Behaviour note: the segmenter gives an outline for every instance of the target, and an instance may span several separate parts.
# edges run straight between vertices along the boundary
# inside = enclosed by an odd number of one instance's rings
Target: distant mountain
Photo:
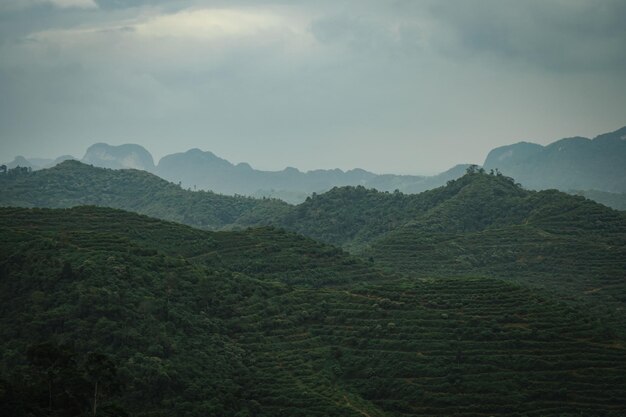
[[[104,143],[97,143],[88,148],[81,162],[104,168],[120,169],[129,168],[143,170],[150,172],[156,170],[152,156],[146,149],[139,145],[133,144],[127,144],[116,146],[109,145]]]
[[[185,188],[204,189],[226,194],[234,194],[277,197],[293,203],[303,202],[308,194],[323,192],[336,186],[359,185],[384,191],[400,190],[406,192],[419,192],[445,184],[449,180],[462,175],[467,165],[460,165],[442,174],[432,177],[405,175],[379,175],[360,169],[345,171],[339,169],[302,172],[290,166],[281,171],[263,171],[254,169],[247,163],[234,164],[211,153],[195,149],[166,156],[159,161],[156,172],[161,177],[176,183],[180,182]]]
[[[12,169],[18,167],[25,167],[33,169],[33,170],[39,168],[39,166],[38,166],[25,158],[26,157],[20,156],[16,156],[13,161],[6,163],[6,165],[8,169]]]
[[[38,168],[42,168],[51,166],[55,161],[54,159],[44,158],[27,158],[27,161],[31,164],[33,168],[37,167]]]
[[[163,157],[156,166],[150,153],[140,145],[130,144],[115,146],[97,142],[88,149],[81,162],[95,166],[116,169],[132,168],[154,173],[187,189],[212,191],[220,194],[278,198],[293,204],[299,204],[313,193],[323,193],[335,187],[350,186],[362,186],[382,191],[399,191],[409,194],[418,193],[438,187],[462,176],[469,165],[461,164],[435,176],[376,174],[359,168],[345,171],[339,169],[302,171],[290,166],[280,171],[266,171],[254,169],[249,163],[234,164],[208,151],[203,151],[197,148]],[[588,197],[601,196],[596,192],[626,193],[626,126],[614,132],[600,135],[593,139],[578,137],[563,139],[546,146],[525,142],[496,148],[489,152],[483,166],[487,171],[496,170],[515,179],[528,189],[557,189],[568,192],[572,190],[589,190]],[[34,170],[51,167],[60,162],[37,158],[19,157],[7,164],[9,169],[18,165],[30,167]],[[610,205],[616,198],[601,198],[597,200]],[[618,203],[612,207],[621,207]]]
[[[5,164],[8,169],[12,169],[18,166],[31,168],[33,171],[52,167],[66,160],[75,159],[72,155],[64,155],[55,159],[43,158],[26,158],[22,156],[18,156],[12,161]]]
[[[506,175],[513,177],[524,186],[531,189],[546,189],[555,188],[563,191],[574,190],[595,190],[618,193],[626,192],[626,126],[613,132],[600,135],[592,139],[577,137],[562,139],[546,146],[524,142],[497,148],[489,153],[483,166],[486,170],[497,169]]]

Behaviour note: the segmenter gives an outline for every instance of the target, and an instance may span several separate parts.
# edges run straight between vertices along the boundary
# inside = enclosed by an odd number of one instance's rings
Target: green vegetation
[[[73,160],[69,160],[49,169],[12,175],[0,175],[0,206],[39,207],[64,208],[82,205],[95,205],[122,209],[207,229],[219,229],[234,223],[243,216],[253,221],[260,218],[265,218],[288,209],[288,205],[278,200],[225,196],[205,191],[191,192],[144,171],[134,170],[116,170],[92,167]]]
[[[209,232],[112,209],[85,207],[68,210],[0,208],[0,352],[0,400],[10,415],[92,415],[97,397],[97,415],[167,416],[172,415],[269,416],[495,416],[522,415],[533,416],[622,415],[626,406],[626,339],[603,317],[551,299],[546,293],[493,279],[418,279],[386,274],[338,249],[281,230],[266,228],[232,232]]]
[[[250,379],[243,363],[245,349],[234,341],[238,304],[285,291],[294,283],[310,287],[359,279],[378,280],[386,277],[339,250],[293,234],[273,229],[258,229],[245,232],[211,233],[111,209],[85,207],[70,210],[0,209],[0,229],[3,239],[0,245],[0,333],[4,386],[11,387],[0,392],[14,404],[15,414],[39,405],[33,412],[45,416],[52,396],[53,407],[84,409],[89,397],[85,397],[87,375],[82,364],[91,355],[104,354],[116,364],[117,374],[124,382],[123,392],[102,400],[102,410],[122,408],[134,414],[147,415],[235,415],[236,411],[249,407],[242,384]],[[54,371],[49,385],[37,377],[40,369],[28,357],[29,348],[47,343],[56,356],[66,356],[58,372]],[[65,381],[64,372],[73,377]]]
[[[188,191],[142,171],[101,169],[70,161],[48,170],[0,175],[0,205],[67,207],[88,204],[93,206],[55,209],[0,208],[0,401],[10,416],[121,416],[451,416],[622,416],[626,410],[626,333],[624,307],[626,300],[626,214],[579,197],[555,191],[529,192],[498,172],[489,174],[475,167],[446,186],[416,195],[375,191],[360,187],[336,188],[294,207],[280,202]],[[192,225],[196,228],[115,209],[96,206],[117,207]],[[261,224],[265,227],[211,232],[203,229],[236,229]]]
[[[563,297],[580,296],[603,302],[609,301],[619,308],[626,302],[626,214],[582,198],[551,190],[537,192],[524,190],[511,179],[499,174],[489,174],[474,167],[462,178],[449,182],[447,186],[414,195],[398,193],[383,193],[361,187],[336,188],[327,193],[313,197],[290,211],[274,223],[326,242],[339,245],[390,270],[407,272],[415,276],[490,276],[539,285],[553,289]]]
[[[53,169],[0,176],[0,205],[60,207],[88,204],[121,208],[208,229],[235,229],[253,225],[272,225],[296,232],[324,242],[339,246],[392,271],[408,272],[415,276],[482,275],[514,280],[552,288],[565,298],[573,296],[622,305],[626,299],[624,272],[626,268],[626,215],[579,197],[551,190],[539,192],[524,190],[511,179],[496,172],[489,174],[476,167],[471,167],[466,175],[442,187],[418,194],[380,192],[362,187],[343,187],[309,198],[300,205],[290,206],[277,200],[222,196],[213,193],[188,191],[145,172],[133,170],[117,171],[91,167],[75,161],[66,161]]]

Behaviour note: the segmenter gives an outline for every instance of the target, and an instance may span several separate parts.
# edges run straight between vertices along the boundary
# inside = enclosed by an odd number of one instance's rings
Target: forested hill
[[[563,226],[589,232],[596,231],[622,233],[625,226],[626,213],[616,211],[581,197],[550,190],[540,192],[525,190],[511,178],[498,174],[488,173],[478,168],[472,168],[461,178],[450,181],[444,186],[418,194],[409,195],[401,193],[381,192],[360,187],[347,187],[335,188],[326,193],[313,196],[303,203],[276,216],[275,222],[284,227],[317,239],[357,250],[389,232],[408,225],[424,230],[452,233],[464,233],[510,225],[526,224],[530,221],[539,222],[560,209],[566,217]],[[593,219],[600,215],[605,221],[600,229]]]
[[[626,302],[626,214],[578,196],[572,196],[555,190],[529,191],[522,188],[510,178],[476,169],[443,187],[415,195],[396,193],[382,193],[360,187],[336,188],[295,207],[276,223],[281,226],[320,240],[340,245],[393,270],[407,271],[419,276],[488,275],[551,287],[565,296],[571,295],[616,302],[619,306]]]
[[[296,207],[279,201],[224,196],[208,192],[186,190],[143,171],[100,169],[73,161],[68,161],[52,169],[0,176],[0,205],[59,207],[89,204],[121,208],[203,228],[237,228],[262,225],[278,226],[324,242],[340,246],[386,267],[419,275],[487,275],[533,282],[581,295],[624,303],[626,295],[626,214],[579,197],[555,191],[529,191],[522,188],[511,179],[499,174],[489,174],[478,168],[470,169],[466,175],[439,188],[413,195],[375,191],[360,187],[335,188],[326,193],[313,196]]]
[[[63,208],[84,205],[97,205],[133,211],[159,218],[208,229],[218,229],[234,223],[243,216],[251,222],[258,218],[264,219],[288,209],[289,205],[279,200],[226,196],[204,191],[191,192],[147,172],[133,169],[117,170],[93,167],[70,159],[52,168],[38,171],[0,175],[0,206],[7,206]]]
[[[554,300],[546,293],[491,279],[424,279],[391,277],[336,249],[285,231],[265,228],[234,232],[209,232],[108,208],[84,207],[69,209],[0,208],[0,402],[4,416],[91,416],[97,404],[97,416],[287,416],[291,417],[506,416],[622,415],[626,404],[626,339],[604,316]]]

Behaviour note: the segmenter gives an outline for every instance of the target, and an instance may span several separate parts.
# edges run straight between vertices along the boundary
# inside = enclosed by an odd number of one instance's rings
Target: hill
[[[5,415],[81,415],[91,413],[95,392],[99,415],[167,416],[171,415],[270,416],[504,416],[621,415],[626,407],[626,340],[601,317],[550,298],[546,293],[491,279],[423,279],[391,277],[340,251],[290,233],[268,228],[235,232],[208,232],[112,209],[85,207],[66,210],[0,208],[0,397]]]
[[[580,137],[562,139],[546,146],[523,142],[494,149],[488,155],[483,165],[486,170],[498,169],[506,175],[513,177],[528,189],[548,189],[555,188],[563,191],[574,190],[594,190],[617,193],[626,193],[626,126],[613,132],[600,135],[592,139]]]
[[[485,275],[551,287],[564,297],[577,296],[622,305],[626,298],[626,215],[585,199],[552,190],[540,192],[525,190],[503,175],[491,175],[474,167],[460,179],[451,181],[445,186],[419,194],[381,192],[360,186],[335,188],[326,193],[313,196],[300,205],[290,206],[280,201],[224,196],[204,191],[196,192],[185,190],[146,172],[134,170],[109,170],[88,166],[75,161],[68,161],[52,169],[17,175],[0,176],[0,205],[32,207],[67,207],[88,204],[125,209],[206,229],[233,229],[256,225],[277,226],[343,248],[393,270],[408,271],[418,276]]]
[[[601,298],[622,304],[626,299],[626,215],[583,198],[552,190],[536,192],[523,189],[511,179],[502,175],[491,175],[475,168],[464,176],[443,187],[415,195],[396,193],[383,193],[359,187],[336,188],[327,193],[314,196],[276,220],[275,224],[326,242],[339,245],[394,270],[409,271],[420,276],[445,275],[488,275],[551,287],[565,295],[573,294]]]
[[[446,186],[418,194],[380,192],[360,186],[335,188],[326,193],[313,196],[300,205],[290,206],[277,200],[264,200],[185,190],[144,171],[132,170],[113,170],[91,167],[75,161],[66,161],[55,168],[17,175],[0,175],[0,204],[6,206],[43,207],[67,207],[89,204],[129,210],[206,229],[238,228],[253,225],[270,225],[277,226],[338,246],[393,267],[428,275],[439,271],[444,274],[493,274],[504,278],[516,276],[571,288],[576,287],[576,292],[592,291],[596,295],[610,294],[620,300],[624,299],[624,248],[626,244],[626,215],[580,197],[554,191],[527,191],[503,175],[490,175],[475,167],[458,180],[449,181]]]
[[[6,206],[65,208],[80,205],[96,205],[129,210],[159,218],[210,229],[218,229],[236,222],[240,217],[244,216],[252,221],[258,217],[265,218],[267,212],[276,213],[286,209],[289,205],[277,200],[265,200],[240,197],[225,196],[206,191],[191,192],[147,172],[138,170],[116,170],[92,167],[76,161],[66,161],[52,168],[19,175],[0,175],[0,205]]]

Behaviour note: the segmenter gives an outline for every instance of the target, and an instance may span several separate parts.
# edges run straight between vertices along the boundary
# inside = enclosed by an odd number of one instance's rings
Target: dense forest
[[[95,168],[76,161],[67,161],[51,169],[33,172],[22,170],[0,176],[0,205],[32,207],[68,207],[86,204],[120,208],[205,229],[222,230],[242,229],[251,226],[271,226],[286,229],[347,250],[388,270],[408,272],[420,276],[476,275],[494,277],[551,288],[561,297],[580,296],[622,306],[626,298],[626,284],[623,279],[626,262],[626,213],[613,210],[579,196],[574,196],[553,190],[531,191],[523,188],[512,179],[497,172],[471,167],[463,177],[449,181],[446,186],[416,194],[381,192],[363,187],[337,187],[323,194],[315,194],[301,204],[293,206],[277,200],[227,196],[206,192],[185,190],[144,171]]]
[[[290,206],[279,200],[263,199],[235,196],[226,196],[206,191],[191,192],[145,171],[131,169],[121,170],[98,168],[72,160],[68,160],[52,168],[33,172],[27,169],[13,169],[4,175],[0,175],[0,206],[39,207],[64,208],[82,205],[95,205],[122,209],[195,226],[201,228],[218,229],[236,222],[240,217],[244,216],[251,221],[281,212]]]
[[[0,209],[0,316],[0,401],[11,416],[157,416],[164,415],[275,416],[446,416],[523,415],[527,416],[622,415],[626,407],[626,313],[626,215],[586,199],[555,191],[527,191],[507,176],[473,167],[462,177],[436,189],[414,195],[340,186],[294,207],[277,200],[237,197],[187,190],[142,171],[101,169],[69,160],[47,171],[12,170],[0,175],[0,204],[7,207]]]
[[[2,351],[0,396],[6,415],[118,415],[323,416],[526,415],[531,416],[622,415],[626,401],[626,359],[622,329],[613,326],[601,310],[589,311],[553,298],[546,292],[490,278],[421,278],[408,274],[390,273],[335,248],[278,229],[263,228],[229,232],[208,232],[108,208],[83,207],[72,209],[0,209],[1,254],[0,275],[0,347]]]

